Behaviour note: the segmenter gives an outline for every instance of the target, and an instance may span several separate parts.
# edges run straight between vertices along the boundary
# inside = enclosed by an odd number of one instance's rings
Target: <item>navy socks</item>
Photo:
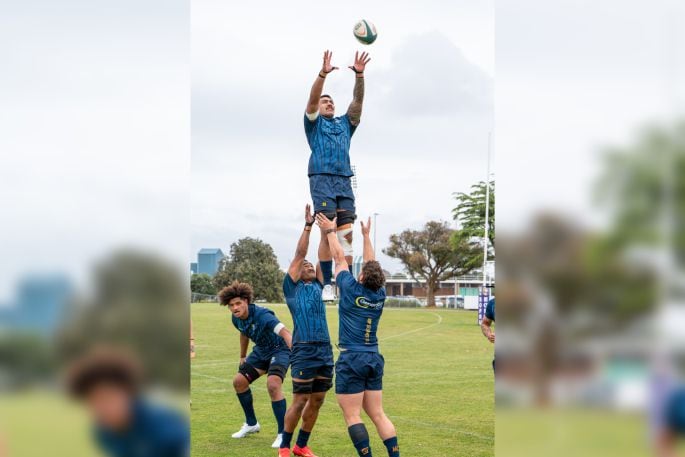
[[[279,401],[272,401],[272,409],[277,422],[278,430],[279,434],[283,433],[284,425],[284,419],[286,411],[286,401],[287,400],[283,399]]]
[[[348,427],[348,432],[351,439],[357,451],[359,457],[372,457],[372,455],[369,440],[369,436],[366,428],[363,423],[359,423]]]
[[[253,399],[252,394],[250,389],[246,390],[248,391],[242,393],[238,393],[237,396],[245,414],[246,419],[246,423],[251,426],[256,425],[257,421],[254,410],[253,405]]]

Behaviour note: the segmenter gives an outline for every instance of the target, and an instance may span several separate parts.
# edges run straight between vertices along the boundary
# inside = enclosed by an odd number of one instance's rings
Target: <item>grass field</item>
[[[548,456],[563,457],[641,457],[652,455],[648,447],[646,419],[637,414],[623,414],[609,411],[581,409],[554,409],[542,410],[526,409],[522,410],[499,408],[497,412],[497,442],[496,446],[497,456],[508,457],[544,457]]]
[[[387,413],[397,428],[402,455],[427,457],[494,456],[494,404],[492,364],[493,346],[486,341],[476,323],[476,314],[467,310],[385,309],[379,328],[380,345],[386,361],[384,384],[384,404]],[[239,440],[230,437],[245,420],[231,383],[236,372],[239,355],[239,334],[231,323],[228,311],[217,304],[192,304],[191,309],[197,356],[191,363],[191,397],[192,457],[226,456],[233,457],[260,457],[277,455],[270,447],[277,431],[263,377],[252,385],[256,413],[262,427],[261,433]],[[350,441],[332,390],[323,407],[309,444],[319,457],[354,457],[356,453]],[[371,437],[371,445],[376,457],[387,454],[370,421],[365,418]],[[267,305],[291,330],[292,324],[286,305]],[[333,341],[337,340],[338,311],[331,307],[328,311],[328,322]],[[284,386],[287,401],[291,396],[291,381],[288,375]]]
[[[0,394],[0,457],[39,457],[50,456],[95,457],[101,455],[94,445],[91,438],[91,425],[84,410],[55,392],[38,390],[11,394]]]

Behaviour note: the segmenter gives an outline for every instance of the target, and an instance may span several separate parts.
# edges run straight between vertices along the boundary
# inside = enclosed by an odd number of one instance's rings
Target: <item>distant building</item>
[[[198,274],[198,263],[196,262],[191,262],[190,265],[190,270],[192,274]]]
[[[205,273],[214,276],[218,270],[219,265],[221,261],[225,256],[221,249],[217,248],[203,248],[198,253],[197,272],[198,274]]]
[[[451,279],[439,282],[437,288],[434,292],[436,299],[436,303],[453,306],[454,296],[458,296],[459,307],[463,306],[466,309],[478,309],[478,301],[480,289],[482,286],[482,276],[468,275],[456,279]],[[388,296],[409,297],[415,297],[421,300],[427,299],[427,289],[425,280],[421,279],[417,281],[402,274],[395,274],[393,275],[386,275],[386,292]]]
[[[5,307],[0,314],[0,327],[10,328],[16,330],[25,330],[38,332],[44,334],[51,334],[61,322],[67,312],[67,308],[73,293],[73,286],[66,276],[58,275],[32,275],[24,278],[20,281],[17,287],[15,303],[9,307]]]

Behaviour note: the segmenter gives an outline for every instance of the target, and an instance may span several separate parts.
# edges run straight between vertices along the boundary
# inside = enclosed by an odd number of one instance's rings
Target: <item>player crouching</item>
[[[282,384],[290,363],[291,333],[278,319],[273,311],[253,304],[253,290],[249,284],[235,281],[219,293],[220,305],[228,307],[232,314],[232,322],[240,333],[240,361],[239,372],[232,381],[246,419],[240,430],[232,435],[233,438],[241,438],[260,431],[260,426],[255,415],[250,384],[266,373],[268,392],[272,401],[272,409],[278,425],[278,434],[272,446],[274,448],[280,447],[284,425],[286,402],[282,390]],[[254,343],[253,351],[246,357],[250,338]]]

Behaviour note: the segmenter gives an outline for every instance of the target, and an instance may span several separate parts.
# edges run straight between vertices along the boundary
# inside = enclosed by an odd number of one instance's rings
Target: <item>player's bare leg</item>
[[[282,388],[283,380],[278,375],[270,375],[267,379],[267,388],[272,404],[272,409],[277,422],[277,434],[276,438],[272,444],[272,448],[280,448],[283,435],[286,407],[286,403]]]
[[[302,413],[302,426],[298,435],[296,444],[293,449],[294,455],[300,457],[316,457],[312,450],[308,446],[308,440],[319,414],[319,412],[325,400],[326,392],[313,392],[310,397]]]
[[[363,402],[364,392],[356,394],[339,394],[336,396],[343,413],[344,419],[348,428],[348,433],[357,452],[360,457],[372,456],[368,433],[365,426],[362,421],[361,413]]]
[[[382,404],[382,390],[372,391],[368,390],[364,392],[363,407],[364,410],[374,424],[380,437],[383,441],[388,451],[388,455],[392,457],[399,456],[399,447],[397,443],[397,439],[395,427],[384,412]]]

